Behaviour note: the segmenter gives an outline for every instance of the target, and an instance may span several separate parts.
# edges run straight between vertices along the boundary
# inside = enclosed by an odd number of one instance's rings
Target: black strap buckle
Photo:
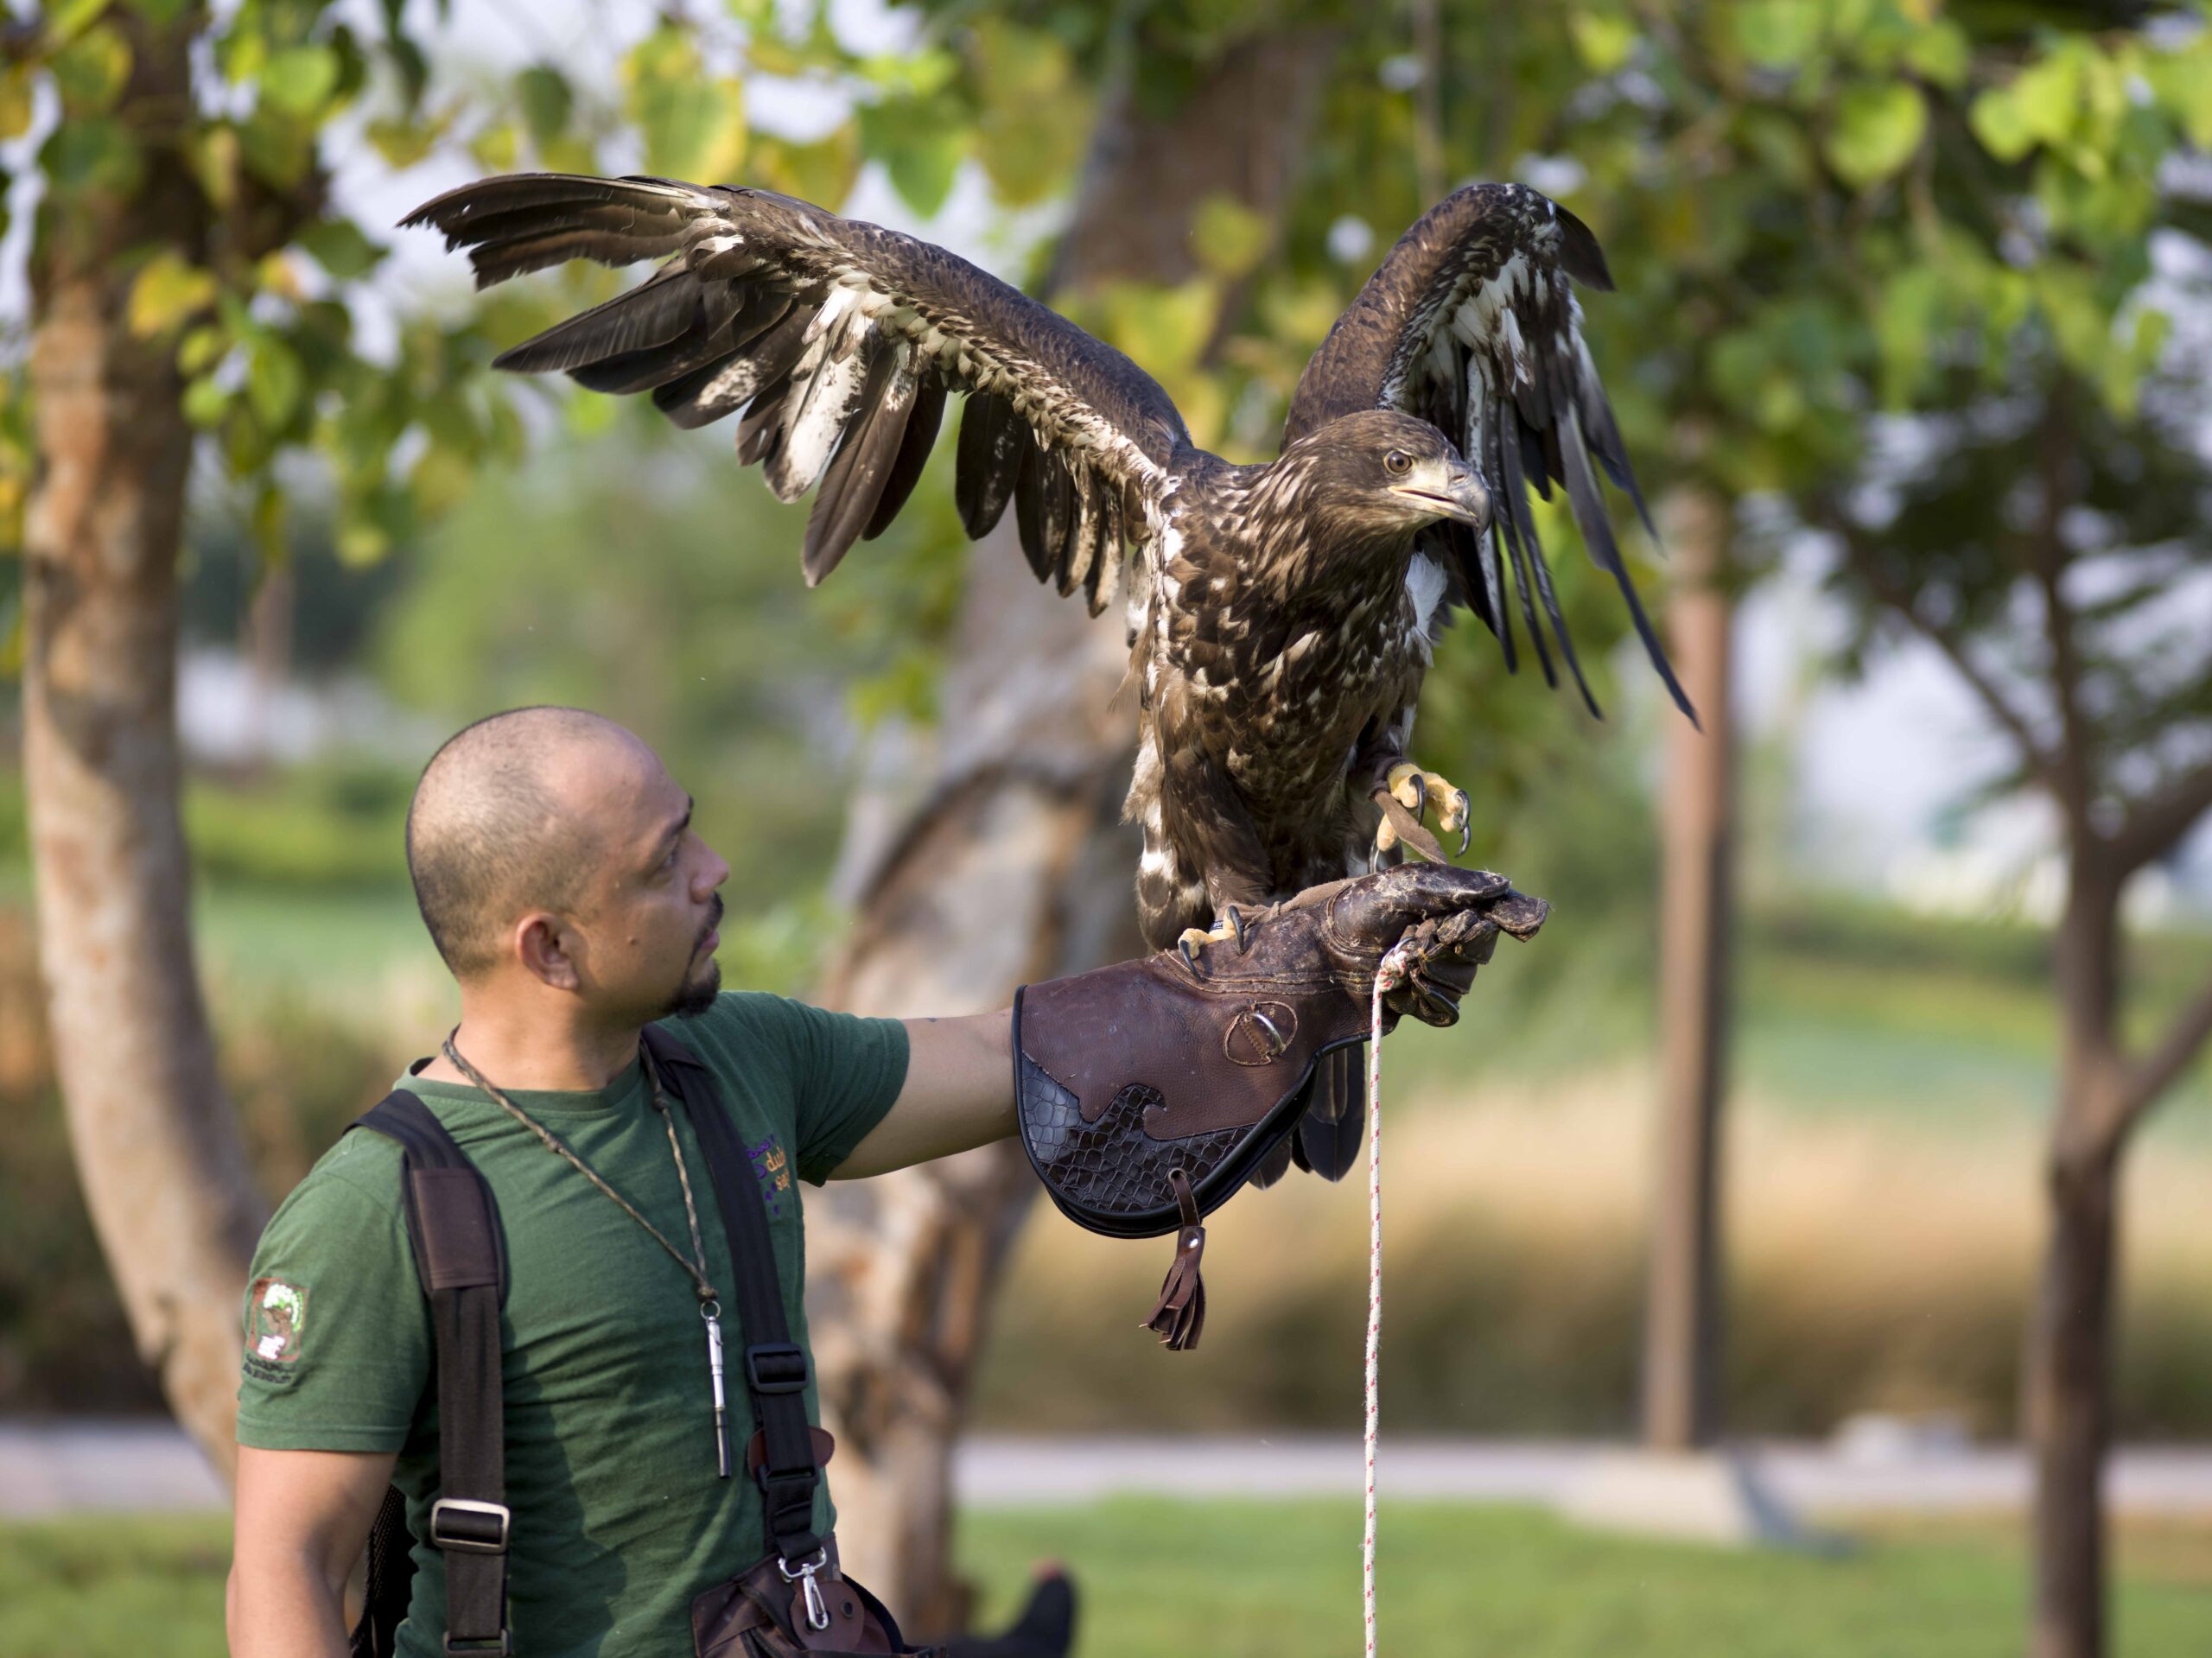
[[[804,1350],[794,1343],[749,1344],[744,1350],[744,1368],[748,1387],[756,1394],[777,1395],[801,1392],[810,1381],[810,1364]]]
[[[432,1503],[429,1522],[429,1540],[442,1552],[494,1554],[508,1552],[512,1515],[507,1505],[483,1501],[441,1497]]]
[[[444,1649],[447,1658],[511,1658],[513,1649],[512,1633],[503,1629],[497,1636],[477,1640],[461,1639],[448,1635],[444,1640]]]

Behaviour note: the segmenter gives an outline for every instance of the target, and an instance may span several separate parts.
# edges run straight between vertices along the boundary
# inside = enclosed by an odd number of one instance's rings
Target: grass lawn
[[[2011,1528],[1951,1522],[1885,1532],[1842,1559],[1755,1555],[1590,1536],[1526,1509],[1425,1503],[1387,1506],[1382,1519],[1382,1646],[1398,1658],[1429,1654],[1552,1658],[2015,1658],[2021,1651],[2024,1582]],[[985,1591],[985,1622],[1002,1619],[1021,1594],[1028,1561],[1053,1557],[1071,1564],[1083,1593],[1082,1658],[1340,1658],[1358,1649],[1359,1514],[1350,1503],[1322,1501],[1187,1503],[1130,1499],[1079,1508],[983,1512],[963,1521],[961,1556]],[[219,1519],[86,1519],[0,1528],[0,1658],[121,1658],[156,1650],[175,1658],[222,1654],[221,1601],[228,1540]],[[2122,1534],[2115,1658],[2194,1658],[2212,1649],[2212,1527]]]

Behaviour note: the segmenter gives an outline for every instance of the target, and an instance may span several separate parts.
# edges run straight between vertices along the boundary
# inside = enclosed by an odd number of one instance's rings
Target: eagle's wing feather
[[[1641,603],[1615,540],[1596,474],[1601,471],[1628,494],[1648,530],[1651,519],[1580,327],[1580,309],[1568,283],[1610,291],[1612,284],[1596,238],[1573,214],[1524,186],[1481,183],[1457,191],[1414,224],[1385,258],[1306,366],[1288,411],[1286,443],[1360,408],[1392,407],[1431,421],[1455,441],[1492,493],[1493,526],[1479,543],[1452,524],[1427,532],[1427,549],[1453,577],[1452,597],[1474,609],[1497,634],[1510,665],[1517,654],[1504,594],[1509,564],[1523,619],[1548,681],[1552,660],[1535,613],[1540,604],[1559,651],[1587,702],[1596,711],[1552,587],[1527,492],[1531,486],[1548,500],[1553,482],[1561,483],[1591,557],[1618,582],[1646,651],[1679,707],[1695,718]]]
[[[768,192],[647,178],[605,179],[550,174],[508,175],[463,187],[419,207],[402,223],[430,225],[470,252],[480,288],[580,257],[617,267],[654,257],[666,261],[644,283],[503,353],[495,365],[523,372],[566,372],[588,388],[620,395],[646,391],[677,425],[694,428],[742,410],[737,450],[785,501],[819,487],[804,546],[806,579],[818,582],[857,541],[880,534],[912,492],[938,433],[948,391],[967,392],[955,484],[963,524],[979,537],[1014,504],[1031,568],[1065,594],[1081,588],[1094,614],[1113,599],[1126,540],[1143,549],[1152,542],[1173,457],[1190,436],[1166,392],[1128,359],[1045,307],[943,248]]]

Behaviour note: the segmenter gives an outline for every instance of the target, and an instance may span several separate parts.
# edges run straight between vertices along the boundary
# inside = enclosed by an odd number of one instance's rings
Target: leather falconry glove
[[[1013,1045],[1020,1127],[1026,1150],[1055,1204],[1077,1223],[1108,1236],[1137,1238],[1178,1231],[1177,1256],[1150,1324],[1173,1349],[1195,1345],[1204,1319],[1202,1217],[1230,1197],[1300,1120],[1321,1056],[1365,1039],[1376,970],[1384,955],[1403,941],[1404,981],[1384,994],[1385,1030],[1403,1015],[1447,1026],[1501,932],[1525,940],[1540,928],[1548,908],[1497,874],[1422,861],[1315,887],[1245,919],[1239,938],[1205,944],[1189,961],[1172,951],[1020,989],[1014,1001]]]

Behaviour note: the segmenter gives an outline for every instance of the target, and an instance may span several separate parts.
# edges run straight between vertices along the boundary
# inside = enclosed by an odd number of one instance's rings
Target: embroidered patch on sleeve
[[[785,1153],[772,1135],[747,1149],[771,1217],[780,1217],[782,1203],[781,1195],[791,1189],[791,1178]]]
[[[245,1353],[249,1372],[264,1380],[272,1379],[268,1371],[287,1374],[300,1358],[308,1296],[305,1287],[274,1276],[256,1279],[250,1292],[245,1337]]]

